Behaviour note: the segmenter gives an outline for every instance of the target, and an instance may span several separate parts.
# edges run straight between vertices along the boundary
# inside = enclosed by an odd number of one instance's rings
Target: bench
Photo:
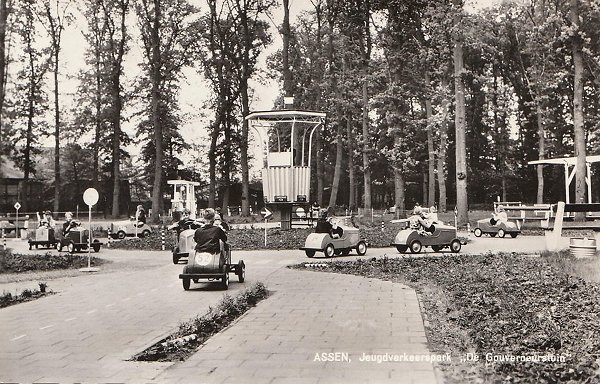
[[[566,204],[562,201],[557,204],[552,206],[551,210],[554,214],[554,218],[549,218],[547,224],[541,227],[545,230],[546,244],[546,250],[557,250],[559,241],[561,237],[563,229],[576,230],[590,230],[594,231],[594,236],[596,240],[597,248],[600,243],[600,221],[596,220],[576,221],[564,221],[565,213],[574,213],[583,212],[588,213],[587,218],[594,217],[591,213],[596,212],[600,212],[600,203],[574,203]]]
[[[538,204],[531,206],[522,205],[517,205],[517,203],[510,203],[506,205],[500,204],[495,204],[495,209],[502,208],[508,213],[519,212],[519,215],[508,215],[508,220],[516,223],[518,229],[520,229],[526,221],[538,221],[541,227],[550,216],[550,212],[551,204]],[[533,211],[533,216],[527,214]]]

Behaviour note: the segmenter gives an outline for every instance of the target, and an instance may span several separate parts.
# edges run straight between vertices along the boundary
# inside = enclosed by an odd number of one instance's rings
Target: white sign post
[[[17,201],[14,205],[15,210],[16,208],[15,234],[15,238],[17,239],[21,238],[20,237],[18,222],[18,217],[19,209],[21,208],[21,204],[18,202]]]
[[[267,243],[267,227],[268,219],[272,217],[272,212],[265,207],[261,212],[265,220],[265,228],[264,237],[265,241],[264,244],[266,247]]]
[[[100,269],[96,267],[92,268],[91,265],[91,253],[92,237],[91,216],[91,212],[92,206],[98,202],[99,196],[98,191],[93,188],[87,188],[83,195],[84,202],[88,205],[89,211],[89,228],[88,243],[89,241],[88,248],[88,267],[79,269],[80,271],[85,272],[96,272]]]

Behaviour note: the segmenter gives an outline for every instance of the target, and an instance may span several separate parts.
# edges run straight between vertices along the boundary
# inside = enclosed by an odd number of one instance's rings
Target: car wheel
[[[513,238],[515,238],[519,235],[516,233],[512,233],[509,235]]]
[[[495,237],[496,235],[496,233],[494,232],[488,234],[492,237]]]
[[[178,264],[179,260],[179,256],[174,252],[172,256],[173,264]]]
[[[238,281],[242,284],[245,280],[245,265],[241,259],[238,263],[237,268]]]
[[[409,246],[403,245],[396,245],[396,247],[397,251],[401,253],[405,253],[407,251],[408,247]]]
[[[221,288],[224,290],[228,290],[229,284],[229,273],[227,272],[225,272],[222,278],[221,284]]]
[[[458,253],[461,249],[461,244],[459,240],[457,239],[455,239],[451,242],[450,247],[451,251],[455,253]]]
[[[442,246],[436,245],[432,245],[431,247],[434,252],[440,252],[442,248]]]
[[[126,237],[126,233],[123,231],[119,231],[117,234],[117,238],[120,239],[124,239]]]
[[[92,247],[95,253],[98,253],[100,249],[100,245],[98,244],[93,244]]]
[[[505,237],[505,231],[501,228],[500,228],[497,233],[498,237],[503,238]]]
[[[324,253],[326,257],[333,257],[335,253],[335,249],[333,245],[332,244],[328,244],[325,248]]]
[[[417,239],[410,244],[410,248],[411,252],[412,253],[416,254],[420,252],[422,248],[422,245]]]
[[[140,235],[141,238],[145,238],[150,236],[151,234],[152,233],[148,230],[144,230]]]
[[[481,229],[479,228],[475,228],[474,233],[475,236],[477,237],[481,237],[483,233]]]
[[[190,286],[191,283],[190,278],[184,278],[182,279],[183,285],[184,290],[189,290]]]
[[[358,255],[361,256],[365,255],[367,251],[367,246],[365,242],[364,241],[360,241],[357,245],[356,250]]]
[[[350,250],[348,249],[346,249],[342,251],[342,255],[344,256],[348,256],[350,254]]]
[[[67,245],[67,251],[72,254],[75,253],[76,249],[75,245],[73,241],[70,241]]]
[[[305,250],[305,253],[307,257],[312,258],[315,256],[316,251],[314,250],[307,250],[309,249]]]
[[[57,248],[58,252],[62,252],[63,246],[62,242],[60,242],[57,244]]]
[[[30,242],[29,244],[29,250],[33,249],[32,248],[32,244]]]

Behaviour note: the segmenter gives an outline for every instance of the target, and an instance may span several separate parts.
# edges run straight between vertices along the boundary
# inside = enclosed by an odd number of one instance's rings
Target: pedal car
[[[111,223],[111,237],[114,239],[123,239],[128,236],[130,237],[137,236],[142,238],[150,236],[152,231],[150,226],[144,223],[143,225],[138,227],[136,220],[122,220],[124,221],[115,222]]]
[[[192,281],[197,284],[200,279],[207,279],[210,281],[220,280],[220,287],[227,291],[229,284],[229,273],[234,272],[238,277],[238,282],[243,283],[245,279],[245,265],[242,259],[236,264],[231,264],[231,252],[229,246],[225,245],[219,254],[214,254],[203,252],[199,252],[193,251],[188,258],[188,264],[183,268],[183,273],[178,276],[182,280],[184,290],[189,290]]]
[[[367,250],[367,245],[366,241],[360,239],[359,232],[357,228],[342,226],[340,225],[343,231],[340,238],[334,238],[328,233],[313,233],[309,234],[305,241],[305,245],[299,249],[306,251],[304,253],[310,258],[314,257],[317,251],[324,253],[325,257],[331,257],[335,255],[349,255],[354,248],[359,256],[365,255]]]
[[[68,233],[63,237],[61,231],[60,240],[58,246],[58,250],[60,253],[65,246],[67,251],[72,254],[76,252],[84,251],[88,250],[89,244],[89,229],[79,226],[70,229]],[[91,248],[96,252],[99,252],[102,244],[96,239],[94,239],[91,244]]]
[[[37,228],[28,230],[28,239],[29,249],[31,250],[34,245],[36,249],[40,246],[47,248],[55,248],[59,241],[56,237],[55,233],[60,233],[60,230],[57,231],[53,228],[44,226]]]
[[[438,252],[447,247],[453,252],[458,253],[461,248],[461,243],[457,236],[456,228],[454,227],[439,223],[434,223],[434,228],[433,233],[426,232],[421,229],[410,226],[409,228],[401,229],[395,237],[394,241],[391,245],[396,247],[399,252],[403,253],[410,249],[411,253],[419,253],[423,247],[431,247],[434,252]]]
[[[194,249],[197,243],[194,240],[195,229],[186,229],[181,232],[177,241],[177,243],[173,249],[172,253],[173,259],[173,263],[177,265],[181,258],[188,257],[190,253],[194,253]]]
[[[492,224],[492,219],[482,219],[477,221],[477,224],[473,230],[473,232],[476,237],[480,237],[484,234],[488,234],[492,237],[499,236],[497,237],[504,238],[508,233],[512,238],[516,238],[520,232],[520,231],[515,223],[511,222],[495,221],[495,224]]]

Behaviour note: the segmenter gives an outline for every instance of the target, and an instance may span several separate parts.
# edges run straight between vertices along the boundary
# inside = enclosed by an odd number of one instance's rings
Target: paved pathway
[[[275,295],[261,303],[228,329],[212,338],[189,361],[177,363],[137,363],[126,361],[134,354],[166,336],[182,322],[205,313],[221,299],[223,293],[206,284],[194,285],[192,291],[183,291],[178,275],[184,265],[171,265],[169,252],[103,250],[97,255],[115,261],[97,274],[61,278],[47,282],[59,294],[0,310],[0,382],[26,382],[223,383],[328,383],[351,382],[436,383],[431,363],[403,362],[382,363],[361,361],[363,354],[382,356],[429,353],[415,291],[399,284],[345,275],[289,270],[284,265],[308,260],[301,251],[272,251],[234,252],[234,262],[243,257],[247,267],[247,283],[262,280]],[[480,238],[463,247],[463,252],[473,253],[497,250],[528,252],[543,249],[543,237],[520,237],[516,239]],[[400,256],[393,248],[370,249],[365,257]],[[0,290],[13,290],[25,284],[38,285],[33,281],[0,284]],[[231,283],[231,295],[242,289],[248,284]],[[329,358],[329,354],[348,361],[317,361]],[[338,260],[350,260],[356,257],[339,257]]]
[[[364,361],[364,354],[376,357],[395,355],[399,358],[429,354],[425,332],[415,291],[403,285],[379,280],[338,274],[288,270],[281,270],[269,279],[268,287],[275,291],[273,296],[259,304],[233,326],[209,340],[199,351],[186,361],[170,367],[153,381],[173,383],[430,383],[437,383],[431,362],[388,362]]]

